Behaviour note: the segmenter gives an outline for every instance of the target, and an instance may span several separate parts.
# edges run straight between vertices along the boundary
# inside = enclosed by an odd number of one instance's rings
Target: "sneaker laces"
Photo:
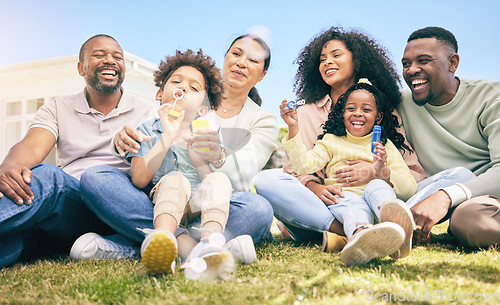
[[[131,247],[120,245],[110,240],[103,238],[104,242],[97,243],[97,249],[96,256],[103,259],[106,258],[116,258],[116,259],[132,257],[135,253],[135,250]]]

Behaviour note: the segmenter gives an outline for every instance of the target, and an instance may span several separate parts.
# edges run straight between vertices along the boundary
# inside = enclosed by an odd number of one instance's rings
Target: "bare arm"
[[[180,131],[180,126],[183,121],[185,113],[183,109],[180,114],[180,117],[175,120],[170,119],[167,114],[171,107],[171,105],[163,104],[158,110],[158,112],[163,130],[163,132],[159,140],[154,145],[144,158],[138,157],[133,157],[131,164],[131,179],[134,185],[139,188],[145,187],[151,180],[159,169],[164,158],[173,143],[174,139]]]
[[[42,162],[55,144],[56,140],[53,134],[49,131],[43,128],[36,127],[29,130],[24,138],[18,143],[11,148],[0,167],[0,199],[4,194],[10,199],[19,204],[25,203],[29,205],[34,198],[34,196],[28,184],[31,182],[32,173],[29,168]]]
[[[134,185],[139,188],[144,188],[151,180],[159,169],[164,158],[167,153],[173,142],[173,138],[170,134],[163,133],[159,140],[146,155],[144,158],[140,157],[133,157],[131,163],[131,179]]]

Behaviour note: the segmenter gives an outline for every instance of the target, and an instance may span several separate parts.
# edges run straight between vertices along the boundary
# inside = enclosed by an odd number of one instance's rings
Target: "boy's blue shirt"
[[[128,153],[126,157],[127,161],[131,162],[132,157],[139,157],[144,158],[147,154],[152,148],[159,140],[163,132],[159,117],[158,119],[153,117],[146,120],[141,123],[136,129],[139,130],[146,136],[151,136],[151,140],[147,142],[145,141],[141,142],[140,147],[137,154]],[[168,173],[176,170],[178,160],[177,155],[175,149],[175,145],[172,145],[167,152],[161,164],[159,169],[151,180],[150,184],[156,185],[161,178]]]

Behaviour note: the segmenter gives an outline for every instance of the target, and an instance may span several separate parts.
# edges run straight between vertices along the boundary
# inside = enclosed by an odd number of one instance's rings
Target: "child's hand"
[[[298,114],[296,108],[292,109],[290,109],[286,107],[287,103],[287,100],[283,100],[281,104],[280,105],[280,114],[282,118],[288,126],[288,134],[290,139],[295,137],[298,133],[299,132],[298,121]]]
[[[314,190],[311,189],[315,195],[323,201],[326,206],[330,205],[337,204],[339,201],[337,197],[343,198],[344,196],[342,192],[342,186],[337,184],[335,185],[323,185],[317,184]]]
[[[198,167],[207,164],[205,160],[205,156],[198,152],[198,150],[194,150],[193,147],[193,143],[188,141],[186,141],[187,143],[187,148],[188,156],[191,161],[195,167]],[[184,133],[182,136],[185,141],[185,135]]]
[[[373,165],[375,172],[375,178],[381,179],[386,181],[389,180],[390,176],[390,171],[389,167],[386,166],[387,155],[385,147],[380,143],[376,142],[374,142],[375,146],[373,157]]]
[[[206,161],[214,163],[218,161],[221,155],[222,148],[220,144],[219,136],[218,132],[210,128],[202,128],[196,130],[196,135],[192,135],[182,134],[182,138],[188,143],[188,154],[192,162],[196,165],[195,161],[196,162],[200,162],[200,164],[206,164]],[[199,147],[207,147],[210,149],[208,151],[200,150]]]
[[[185,112],[183,109],[180,113],[180,116],[176,119],[172,118],[168,113],[172,109],[172,105],[168,104],[161,104],[158,110],[158,113],[163,130],[164,133],[167,133],[173,137],[177,136],[180,130],[180,126],[184,118]]]
[[[292,109],[290,109],[286,107],[287,103],[287,100],[283,100],[281,104],[280,105],[280,114],[282,118],[289,127],[290,128],[294,126],[298,123],[298,116],[296,108]]]

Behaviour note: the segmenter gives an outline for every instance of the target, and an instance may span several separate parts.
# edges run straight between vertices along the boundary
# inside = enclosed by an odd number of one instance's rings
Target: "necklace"
[[[229,110],[234,110],[242,108],[244,105],[241,105],[237,107],[229,108],[225,108],[225,107],[221,105],[222,109],[223,107],[223,112],[226,113],[228,109]]]

